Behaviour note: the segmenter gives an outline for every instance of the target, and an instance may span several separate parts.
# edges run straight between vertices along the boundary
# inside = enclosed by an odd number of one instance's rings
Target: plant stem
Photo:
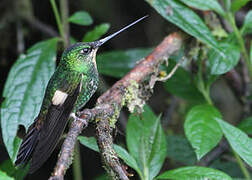
[[[249,56],[247,52],[243,38],[241,34],[236,25],[234,16],[233,15],[230,11],[227,15],[227,19],[229,22],[232,28],[237,39],[239,45],[241,49],[241,52],[244,58],[248,68],[250,76],[251,81],[252,79],[252,65],[250,61]]]
[[[208,104],[213,105],[213,103],[210,96],[210,86],[208,85],[206,86],[202,77],[202,64],[201,62],[203,61],[200,61],[199,66],[198,75],[197,73],[198,77],[198,82],[197,87],[200,92],[201,92]]]
[[[210,96],[210,87],[208,86],[206,87],[205,87],[203,92],[202,93],[208,104],[213,105],[213,103]]]
[[[233,150],[233,153],[236,160],[238,164],[239,165],[242,172],[243,173],[246,180],[250,180],[251,178],[249,173],[246,167],[245,166],[244,162],[243,162],[238,154]]]
[[[56,5],[55,0],[50,0],[51,5],[55,16],[57,25],[61,38],[64,40],[64,34],[63,27],[61,22],[59,13]]]
[[[64,33],[63,34],[64,44],[65,48],[70,45],[70,31],[68,19],[69,11],[68,4],[68,0],[60,0],[60,10],[61,16],[62,28]]]
[[[73,172],[74,180],[82,180],[82,175],[81,166],[80,155],[80,151],[79,142],[77,141],[75,145],[74,153],[73,168]]]

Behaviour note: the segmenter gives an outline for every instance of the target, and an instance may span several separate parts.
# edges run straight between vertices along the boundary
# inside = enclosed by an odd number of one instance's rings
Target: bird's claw
[[[86,120],[87,119],[84,119],[79,117],[79,113],[74,114],[76,113],[71,113],[70,118],[71,116],[74,120],[75,121],[81,121],[84,125],[85,128],[88,124]]]
[[[92,113],[89,109],[85,109],[85,110],[81,112],[77,112],[76,115],[79,117],[85,117],[83,118],[90,120],[88,119],[92,119]]]

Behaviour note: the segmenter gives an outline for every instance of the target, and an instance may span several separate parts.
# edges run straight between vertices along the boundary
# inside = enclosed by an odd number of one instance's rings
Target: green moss
[[[145,101],[143,99],[139,98],[139,92],[140,94],[139,89],[140,89],[139,84],[135,81],[132,80],[130,83],[130,85],[126,90],[126,92],[124,96],[124,104],[127,105],[128,108],[131,113],[133,113],[135,108],[136,107],[141,110],[143,107],[145,103]]]
[[[120,105],[118,106],[117,104],[113,104],[113,107],[114,111],[113,116],[109,119],[111,128],[114,128],[118,118],[120,114],[121,109],[123,106],[127,106],[127,107],[131,113],[133,113],[136,107],[138,112],[141,112],[143,107],[145,103],[145,102],[143,99],[139,98],[140,91],[140,87],[138,83],[136,81],[132,80],[130,82],[130,85],[126,88],[125,93],[122,100]]]
[[[121,107],[116,106],[118,105],[113,104],[113,107],[114,111],[113,116],[109,119],[110,123],[110,127],[115,128],[115,123],[116,123],[118,118],[120,114]]]

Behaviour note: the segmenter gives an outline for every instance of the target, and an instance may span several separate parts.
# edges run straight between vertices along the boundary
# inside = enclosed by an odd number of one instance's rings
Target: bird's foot
[[[93,118],[93,115],[90,109],[84,109],[86,110],[76,112],[76,115],[81,118],[86,119],[89,121],[90,120]]]
[[[77,115],[75,113],[71,113],[70,116],[71,117],[75,120],[73,121],[81,121],[84,125],[85,128],[88,124],[86,120],[87,119],[80,118],[78,112]]]

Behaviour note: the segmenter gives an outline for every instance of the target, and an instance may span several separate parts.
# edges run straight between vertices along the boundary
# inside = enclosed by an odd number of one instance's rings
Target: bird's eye
[[[86,55],[90,53],[91,52],[91,48],[85,48],[81,50],[80,53]]]

